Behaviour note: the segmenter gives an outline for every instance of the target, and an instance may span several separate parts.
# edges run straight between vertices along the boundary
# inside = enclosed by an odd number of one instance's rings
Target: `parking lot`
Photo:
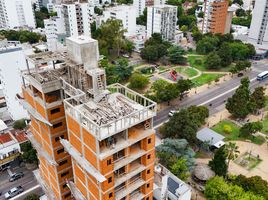
[[[10,190],[12,188],[18,186],[22,186],[22,187],[24,190],[25,191],[37,185],[38,184],[32,172],[24,167],[14,167],[16,168],[12,168],[9,170],[13,173],[23,172],[24,174],[25,175],[21,178],[13,182],[9,182],[9,175],[7,170],[2,172],[0,172],[0,193],[2,193],[1,197],[0,195],[0,200],[4,200],[4,194]]]

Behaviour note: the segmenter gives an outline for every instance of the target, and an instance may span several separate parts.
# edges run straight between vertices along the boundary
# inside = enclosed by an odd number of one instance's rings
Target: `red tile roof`
[[[0,137],[0,144],[3,144],[9,142],[13,140],[9,133],[4,133],[6,134],[1,134]]]
[[[11,134],[15,137],[18,142],[21,143],[28,141],[28,139],[26,135],[24,130],[19,130],[13,129],[9,131],[11,132]]]

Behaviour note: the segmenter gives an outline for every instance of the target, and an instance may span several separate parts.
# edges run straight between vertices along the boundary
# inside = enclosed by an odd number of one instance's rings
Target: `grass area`
[[[266,110],[268,110],[268,96],[266,96],[265,107]]]
[[[188,61],[191,67],[193,67],[199,69],[201,71],[205,71],[207,70],[204,64],[205,58],[205,56],[201,55],[189,55],[188,57]]]
[[[268,134],[268,118],[267,118],[262,121],[263,127],[262,132]]]
[[[220,74],[209,74],[203,73],[203,74],[196,78],[192,79],[193,84],[194,82],[195,87],[196,87],[206,84],[215,80],[218,78],[222,77],[224,75]]]
[[[240,128],[239,126],[232,122],[228,120],[224,120],[215,125],[212,129],[213,130],[218,133],[224,136],[225,136],[225,141],[236,140],[240,140],[242,141],[249,140],[254,143],[260,145],[264,143],[265,142],[265,138],[261,136],[250,136],[246,138],[240,136],[239,132]],[[230,129],[229,130],[227,133],[226,129]],[[228,127],[230,128],[225,128]]]
[[[190,78],[195,76],[198,75],[198,71],[192,68],[186,67],[177,67],[175,70],[179,73],[186,76]]]

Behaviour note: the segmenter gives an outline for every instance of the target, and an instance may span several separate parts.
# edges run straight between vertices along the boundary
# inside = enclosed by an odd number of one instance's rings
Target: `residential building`
[[[26,59],[35,65],[35,71],[29,71],[23,75],[23,97],[19,98],[21,103],[28,111],[32,119],[28,136],[33,145],[37,150],[39,161],[39,170],[34,172],[50,199],[71,199],[71,192],[75,199],[95,199],[99,200],[104,199],[108,200],[123,199],[134,199],[153,200],[154,163],[155,157],[155,132],[153,128],[153,118],[156,114],[156,103],[120,84],[106,85],[106,79],[105,70],[98,67],[99,55],[97,40],[84,36],[66,38],[67,53],[56,53],[46,52],[30,56]],[[45,70],[40,70],[39,66],[49,62],[54,66]]]
[[[20,131],[12,130],[9,132],[5,132],[7,133],[0,134],[0,171],[5,168],[5,167],[10,165],[20,154],[21,150],[20,148],[20,144],[26,142],[27,140],[27,138],[24,132],[25,131]]]
[[[90,21],[91,17],[94,13],[94,7],[93,7],[88,3],[83,3],[76,2],[72,3],[65,3],[61,5],[61,11],[60,15],[62,16],[64,21],[65,31],[67,37],[72,36],[76,37],[82,35],[90,36],[91,35],[90,28]]]
[[[134,51],[138,52],[142,52],[141,51],[144,47],[144,46],[146,39],[146,27],[141,25],[137,25],[136,28],[136,32],[135,36],[129,37],[128,38],[129,40],[133,42],[135,49],[134,47]]]
[[[268,8],[268,1],[264,0],[256,0],[255,6],[253,12],[252,19],[249,32],[248,38],[248,42],[252,44],[257,48],[268,49],[268,25],[267,27],[268,19],[268,14],[267,16]]]
[[[154,4],[152,5],[165,5],[166,1],[167,0],[154,0]]]
[[[21,46],[19,42],[9,42],[4,40],[0,42],[0,79],[2,83],[3,91],[4,96],[8,111],[10,115],[13,120],[17,120],[23,118],[27,118],[27,112],[21,107],[16,99],[16,94],[21,92],[21,88],[20,85],[22,84],[21,77],[21,70],[25,70],[27,67],[24,53]]]
[[[0,29],[12,29],[18,27],[26,27],[35,28],[36,26],[32,4],[31,0],[1,0],[0,3],[0,16],[1,14],[0,21]]]
[[[191,187],[173,174],[167,169],[163,166],[159,164],[155,166],[154,171],[155,171],[154,178],[154,184],[155,182],[154,189],[154,199],[159,200],[190,200],[191,198]]]
[[[154,0],[133,0],[133,4],[136,10],[136,17],[138,17],[143,14],[144,9],[149,6],[153,6],[154,4]]]
[[[111,7],[107,8],[103,13],[103,17],[101,17],[101,21],[104,22],[108,20],[109,19],[114,19],[121,20],[122,22],[123,28],[126,29],[127,33],[126,31],[125,36],[134,36],[136,32],[136,10],[134,6],[130,5],[118,5],[120,6]]]
[[[147,38],[150,38],[153,33],[159,33],[161,34],[163,39],[169,41],[174,41],[175,37],[176,26],[177,20],[177,8],[176,6],[166,5],[155,5],[157,6],[148,7],[147,22]]]
[[[225,30],[227,15],[229,1],[227,0],[205,0],[204,7],[204,15],[202,28],[202,32],[205,33],[206,33],[210,32],[214,34],[217,33],[225,34]]]
[[[243,5],[242,6],[244,10],[252,10],[254,6],[255,1],[253,0],[243,0]]]

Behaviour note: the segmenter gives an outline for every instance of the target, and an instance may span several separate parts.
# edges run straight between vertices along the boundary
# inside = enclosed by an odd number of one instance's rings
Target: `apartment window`
[[[150,153],[148,156],[147,154],[147,159],[150,159],[151,157]]]
[[[66,188],[67,186],[67,184],[65,184],[61,187]]]
[[[151,138],[148,139],[148,144],[151,144]]]
[[[69,160],[64,160],[60,162],[59,165],[60,166],[61,166],[67,163],[68,161]]]
[[[150,170],[151,169],[147,170],[147,174],[150,174]]]
[[[57,154],[63,153],[64,152],[64,148],[57,150]]]
[[[150,183],[149,182],[146,186],[148,189],[150,187]]]
[[[149,200],[149,197],[147,197],[146,200]]]
[[[112,181],[112,177],[109,177],[108,179],[108,183],[111,183]]]
[[[54,109],[53,109],[49,112],[52,114],[54,114],[60,112],[60,108],[56,108]]]
[[[67,171],[63,173],[62,172],[61,177],[63,177],[69,174],[69,171]]]
[[[61,126],[62,126],[62,124],[64,123],[60,122],[58,123],[57,123],[53,125],[53,128],[57,128]]]
[[[107,159],[107,167],[109,164],[110,166],[112,162],[110,158],[108,161]]]
[[[109,198],[112,198],[113,197],[113,193],[109,193]]]
[[[66,198],[70,196],[71,196],[71,192],[68,193],[63,196]]]

